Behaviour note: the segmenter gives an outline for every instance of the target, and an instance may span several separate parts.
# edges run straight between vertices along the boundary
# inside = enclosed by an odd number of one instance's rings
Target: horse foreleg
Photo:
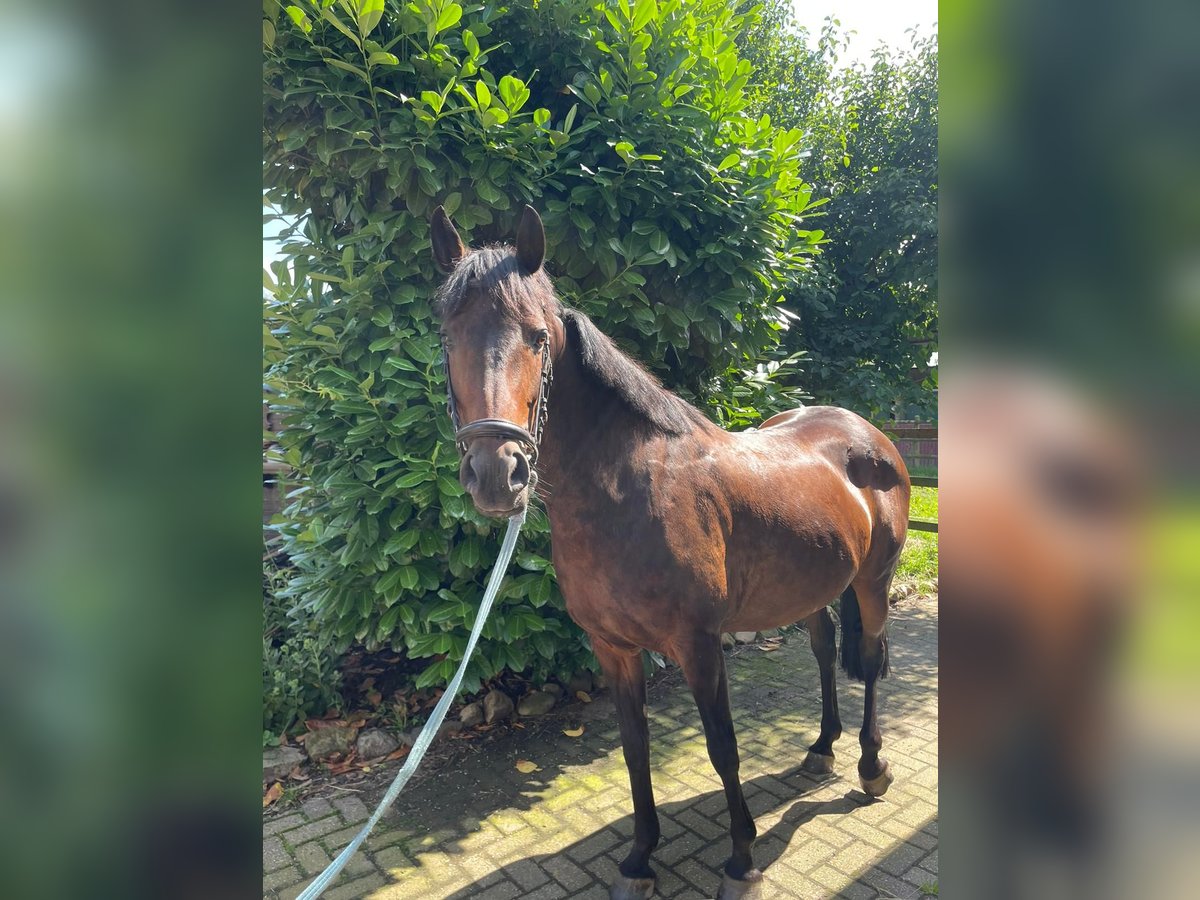
[[[725,875],[717,900],[733,900],[757,896],[763,873],[754,868],[751,853],[756,829],[744,797],[739,776],[739,757],[729,701],[727,677],[719,634],[696,636],[679,661],[692,691],[702,720],[710,759],[723,784],[730,814],[730,830],[732,842],[732,854],[725,866]]]
[[[634,844],[625,860],[619,866],[620,876],[610,889],[610,900],[644,900],[654,894],[655,874],[649,866],[649,857],[659,841],[660,829],[651,786],[648,725],[645,711],[646,693],[645,677],[640,650],[626,651],[617,649],[599,639],[592,637],[593,650],[611,687],[617,713],[624,756],[629,773],[634,809]]]
[[[836,629],[828,608],[824,607],[805,620],[813,653],[819,665],[822,703],[821,731],[817,740],[810,748],[802,766],[805,771],[820,775],[832,773],[834,762],[833,744],[843,733],[838,707],[836,688]]]

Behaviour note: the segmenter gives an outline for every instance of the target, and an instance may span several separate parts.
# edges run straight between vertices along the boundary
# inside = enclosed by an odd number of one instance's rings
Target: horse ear
[[[532,275],[541,268],[545,253],[545,236],[542,220],[532,206],[526,205],[517,231],[516,250],[519,263],[526,274]]]
[[[443,207],[439,205],[434,211],[431,221],[431,237],[435,263],[442,274],[449,274],[466,254],[466,249]]]

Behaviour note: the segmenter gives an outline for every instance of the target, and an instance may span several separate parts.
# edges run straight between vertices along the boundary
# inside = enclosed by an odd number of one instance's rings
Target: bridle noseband
[[[541,349],[541,371],[539,391],[530,422],[531,430],[504,419],[494,418],[479,419],[461,426],[457,410],[445,340],[442,341],[442,361],[447,387],[447,408],[455,433],[455,443],[460,453],[466,453],[470,441],[480,437],[496,437],[517,442],[528,455],[530,467],[537,463],[538,451],[545,423],[548,417],[548,396],[553,380],[553,366],[550,351],[550,342],[548,337]]]

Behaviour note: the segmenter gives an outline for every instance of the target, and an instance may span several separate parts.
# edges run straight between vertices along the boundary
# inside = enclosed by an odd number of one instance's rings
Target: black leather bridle
[[[530,428],[523,427],[504,419],[494,418],[480,419],[462,426],[457,411],[454,389],[451,378],[448,354],[444,339],[442,343],[442,361],[447,387],[447,407],[455,433],[455,442],[460,453],[465,453],[471,440],[484,436],[501,438],[514,441],[521,445],[528,457],[531,468],[536,464],[541,437],[548,414],[548,402],[550,389],[553,382],[553,370],[549,338],[541,346],[541,371],[539,393],[530,419]]]

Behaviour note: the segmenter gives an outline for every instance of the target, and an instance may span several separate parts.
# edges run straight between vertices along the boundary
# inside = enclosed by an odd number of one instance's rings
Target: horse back
[[[817,406],[790,410],[773,416],[764,422],[759,431],[769,431],[809,453],[818,454],[840,471],[856,488],[887,491],[902,485],[905,495],[909,492],[909,476],[904,462],[893,442],[877,428],[855,413],[838,407]]]

